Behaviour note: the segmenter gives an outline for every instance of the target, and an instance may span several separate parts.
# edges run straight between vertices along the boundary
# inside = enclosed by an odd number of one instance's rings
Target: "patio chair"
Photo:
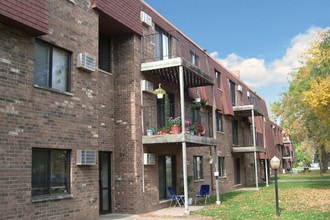
[[[209,198],[210,192],[210,185],[201,185],[199,193],[198,191],[195,196],[198,197],[206,198],[205,199],[205,206],[208,198]],[[197,201],[197,197],[195,200],[195,205]]]
[[[170,195],[171,202],[170,205],[171,207],[173,200],[175,203],[175,205],[173,206],[179,205],[181,208],[181,204],[185,203],[184,202],[184,197],[183,195],[175,194],[175,193],[172,187],[169,187],[167,188]]]

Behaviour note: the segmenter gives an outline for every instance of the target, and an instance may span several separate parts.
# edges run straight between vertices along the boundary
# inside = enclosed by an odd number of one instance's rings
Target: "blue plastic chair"
[[[209,198],[210,194],[210,185],[201,185],[199,193],[198,191],[195,196],[198,197],[202,197],[205,198],[205,206],[208,198]],[[197,201],[197,198],[195,200],[195,205]]]
[[[170,205],[171,207],[173,200],[175,203],[175,205],[173,206],[179,205],[181,208],[181,204],[185,203],[184,202],[184,196],[182,195],[175,194],[175,193],[172,187],[169,187],[167,188],[170,195],[171,202]]]

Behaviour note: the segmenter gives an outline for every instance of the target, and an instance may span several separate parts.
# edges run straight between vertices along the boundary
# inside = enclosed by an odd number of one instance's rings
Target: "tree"
[[[295,71],[291,73],[292,79],[290,83],[288,91],[282,94],[280,102],[272,103],[271,110],[274,116],[281,119],[281,126],[289,130],[292,140],[295,142],[303,143],[303,141],[307,141],[311,147],[315,146],[319,149],[320,157],[320,168],[321,174],[327,170],[330,150],[330,107],[329,109],[330,100],[330,29],[320,34],[320,40],[315,41],[304,55],[306,61],[303,65]]]

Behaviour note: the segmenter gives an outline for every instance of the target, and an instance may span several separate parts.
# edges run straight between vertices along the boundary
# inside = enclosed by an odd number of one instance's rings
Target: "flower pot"
[[[147,131],[147,136],[149,136],[153,135],[153,130],[149,129]]]
[[[180,132],[180,126],[178,125],[175,125],[171,126],[171,133],[174,134],[179,134]]]

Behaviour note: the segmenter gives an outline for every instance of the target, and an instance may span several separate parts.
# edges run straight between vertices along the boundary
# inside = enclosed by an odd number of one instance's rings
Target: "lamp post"
[[[270,165],[273,170],[274,170],[275,178],[275,192],[276,208],[276,216],[279,217],[280,215],[279,211],[278,196],[278,187],[277,172],[278,168],[279,170],[280,164],[280,159],[275,156],[270,160]]]

